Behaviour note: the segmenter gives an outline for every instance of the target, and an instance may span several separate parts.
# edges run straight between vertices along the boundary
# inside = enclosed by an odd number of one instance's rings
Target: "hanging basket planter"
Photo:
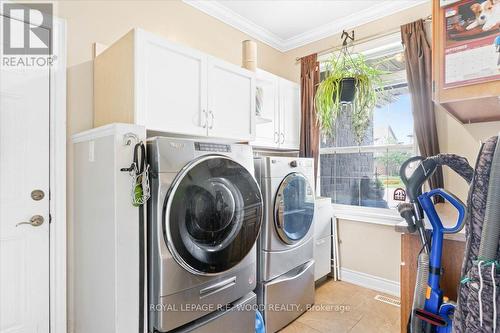
[[[352,77],[345,77],[347,78],[342,78],[340,84],[340,103],[343,104],[350,104],[354,102],[355,97],[356,93],[356,89],[357,83],[356,78]]]
[[[354,40],[354,33],[351,35],[345,32],[341,35],[344,39],[342,48],[338,55],[334,55],[326,64],[326,73],[325,77],[318,87],[315,97],[315,105],[319,123],[324,134],[335,136],[334,132],[336,120],[341,112],[353,112],[350,116],[352,123],[352,128],[357,141],[361,143],[366,131],[370,124],[372,112],[376,105],[378,96],[382,91],[383,84],[382,75],[386,73],[378,69],[367,61],[361,54],[351,56],[348,47],[347,39]],[[345,108],[346,105],[351,105],[351,107]]]

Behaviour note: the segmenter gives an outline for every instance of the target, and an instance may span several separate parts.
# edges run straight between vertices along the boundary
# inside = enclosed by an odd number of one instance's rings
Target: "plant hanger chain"
[[[346,60],[349,60],[354,71],[356,71],[356,64],[354,61],[348,48],[350,42],[353,46],[353,44],[355,40],[355,34],[353,29],[349,34],[347,31],[343,30],[342,34],[340,38],[343,39],[342,43],[342,47],[339,53],[338,54],[336,64],[337,62],[337,65],[342,57],[342,67],[340,68],[347,68],[346,64]]]

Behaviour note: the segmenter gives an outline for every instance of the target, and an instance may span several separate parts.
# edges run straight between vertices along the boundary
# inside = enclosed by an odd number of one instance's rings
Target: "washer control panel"
[[[195,150],[199,151],[216,152],[222,152],[226,153],[231,152],[231,146],[226,144],[209,143],[203,142],[195,142]]]

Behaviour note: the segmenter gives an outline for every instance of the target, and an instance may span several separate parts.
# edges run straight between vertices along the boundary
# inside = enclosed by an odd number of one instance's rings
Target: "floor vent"
[[[385,303],[398,307],[400,307],[400,300],[396,298],[393,298],[381,295],[376,295],[374,298],[374,299],[379,301]]]

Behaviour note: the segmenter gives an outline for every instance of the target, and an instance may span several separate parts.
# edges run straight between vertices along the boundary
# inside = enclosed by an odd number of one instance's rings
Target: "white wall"
[[[399,283],[400,279],[400,257],[401,239],[400,234],[395,232],[394,226],[385,225],[340,219],[338,222],[340,260],[341,267],[358,272],[361,272]]]

